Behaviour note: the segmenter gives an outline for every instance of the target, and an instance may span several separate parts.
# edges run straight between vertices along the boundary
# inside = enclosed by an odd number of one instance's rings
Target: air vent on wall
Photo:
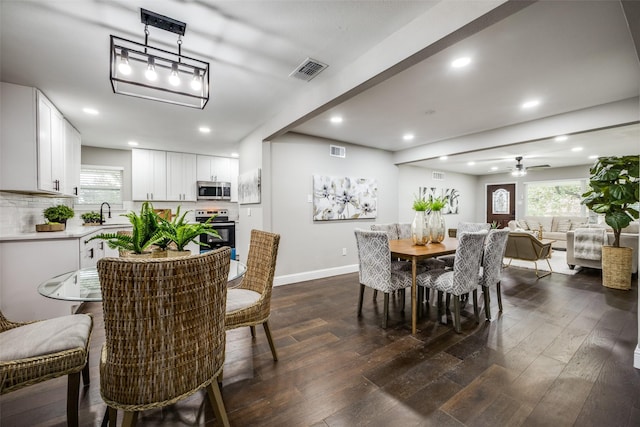
[[[332,145],[330,145],[330,156],[344,158],[346,157],[346,149],[347,148],[338,146]]]
[[[309,81],[319,74],[319,73],[329,66],[314,59],[307,58],[288,76],[303,80]]]
[[[445,179],[445,173],[443,172],[432,171],[432,179],[435,180],[440,181],[444,181]]]

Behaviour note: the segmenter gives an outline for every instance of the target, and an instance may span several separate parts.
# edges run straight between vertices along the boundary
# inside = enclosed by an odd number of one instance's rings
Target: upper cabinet
[[[231,182],[231,202],[237,202],[238,186],[239,160],[237,159],[213,156],[197,155],[197,181],[227,182]]]
[[[77,196],[80,167],[80,134],[65,119],[52,103],[37,89],[2,82],[0,88],[1,133],[0,146],[0,190],[30,193],[45,193],[62,196]]]
[[[196,155],[192,154],[140,149],[132,149],[132,188],[133,200],[166,201],[196,201]]]

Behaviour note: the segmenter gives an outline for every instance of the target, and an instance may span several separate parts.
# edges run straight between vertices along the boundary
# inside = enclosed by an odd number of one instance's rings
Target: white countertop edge
[[[0,235],[0,242],[7,241],[41,240],[69,239],[74,238],[79,238],[97,232],[107,232],[111,229],[132,228],[131,224],[107,224],[109,225],[95,226],[83,226],[69,227],[63,231],[51,232],[18,233],[9,235]]]

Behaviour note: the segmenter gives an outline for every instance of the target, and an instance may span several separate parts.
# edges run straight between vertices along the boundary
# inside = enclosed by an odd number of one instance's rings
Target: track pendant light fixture
[[[202,109],[206,106],[209,99],[209,63],[202,60],[182,55],[181,47],[187,24],[145,9],[141,9],[141,21],[144,25],[144,44],[111,35],[110,80],[114,93]],[[177,53],[154,47],[149,44],[149,26],[178,34]]]

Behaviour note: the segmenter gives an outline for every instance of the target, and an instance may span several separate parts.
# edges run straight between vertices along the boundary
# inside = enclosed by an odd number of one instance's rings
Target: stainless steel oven
[[[228,210],[206,209],[201,210],[196,210],[195,215],[196,222],[204,223],[213,217],[210,223],[220,236],[219,238],[205,234],[200,235],[200,242],[207,246],[200,246],[200,253],[225,246],[235,248],[235,222],[229,220],[228,214]]]

